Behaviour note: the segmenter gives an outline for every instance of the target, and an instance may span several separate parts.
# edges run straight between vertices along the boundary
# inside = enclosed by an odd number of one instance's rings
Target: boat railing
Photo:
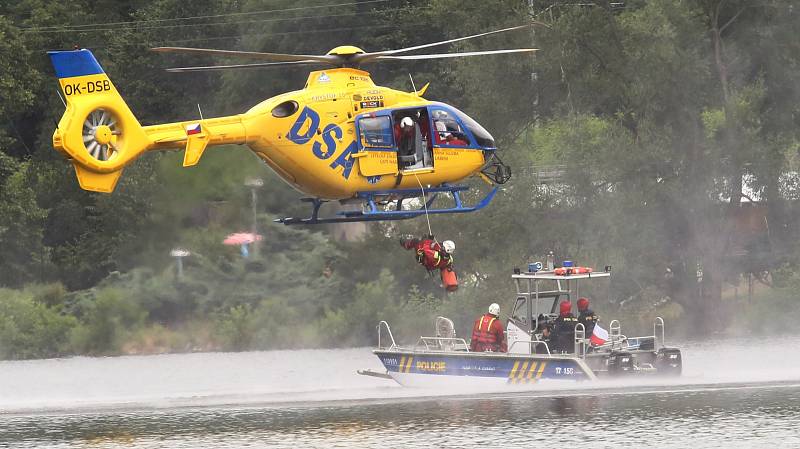
[[[424,344],[426,351],[465,351],[469,352],[469,346],[463,338],[455,337],[429,337],[421,336],[417,342],[416,346],[421,348]]]
[[[513,353],[512,349],[515,345],[520,344],[529,345],[529,353],[538,353],[537,349],[538,345],[543,345],[547,355],[551,355],[547,342],[538,340],[517,340],[512,342],[508,349],[507,353],[509,354]]]
[[[377,326],[378,334],[378,349],[393,349],[397,346],[389,326],[388,322],[381,320]],[[382,344],[382,332],[385,327],[385,329],[391,342],[391,346],[385,347]]]
[[[582,323],[578,323],[575,327],[574,334],[574,352],[578,357],[585,358],[586,352],[586,332],[585,327]]]
[[[654,349],[657,350],[665,346],[665,327],[663,317],[662,319],[660,316],[655,318],[653,325],[653,336],[657,344]],[[657,329],[660,328],[661,334],[659,341],[657,335],[658,337]]]

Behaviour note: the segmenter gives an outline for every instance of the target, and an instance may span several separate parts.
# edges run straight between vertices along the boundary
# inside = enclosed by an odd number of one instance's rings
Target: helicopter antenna
[[[198,102],[197,106],[199,113],[201,121],[202,120],[204,120],[203,117],[202,111],[199,103]]]
[[[409,76],[415,96],[417,94],[417,90],[414,83],[413,78],[410,72],[409,75]]]
[[[57,88],[56,92],[58,96],[65,108],[67,107],[66,103],[64,99],[61,95],[60,91]]]

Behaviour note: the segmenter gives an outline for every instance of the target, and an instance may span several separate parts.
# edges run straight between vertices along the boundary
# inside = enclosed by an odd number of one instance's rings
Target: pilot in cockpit
[[[440,110],[436,110],[433,114],[434,124],[436,131],[435,139],[437,144],[444,145],[467,146],[468,142],[465,135],[458,124],[446,111]]]

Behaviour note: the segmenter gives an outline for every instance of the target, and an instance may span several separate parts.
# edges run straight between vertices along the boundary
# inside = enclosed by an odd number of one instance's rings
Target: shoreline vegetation
[[[275,313],[279,309],[271,299],[262,300],[254,307],[247,305],[232,306],[210,316],[185,317],[180,323],[162,324],[147,318],[156,312],[155,302],[146,303],[118,286],[102,287],[93,292],[70,293],[58,284],[32,285],[20,290],[0,289],[0,360],[10,360],[77,356],[108,356],[231,351],[332,348],[375,345],[375,324],[382,319],[387,320],[401,344],[412,344],[418,336],[431,332],[434,317],[441,315],[455,319],[458,335],[468,337],[473,318],[483,313],[483,300],[456,293],[442,299],[431,295],[421,296],[415,285],[402,300],[378,297],[387,284],[397,283],[385,270],[377,281],[356,286],[356,303],[369,309],[360,312],[326,313],[316,319],[305,322],[299,315],[296,320],[276,320]],[[594,301],[593,306],[606,326],[610,319],[621,320],[624,335],[649,335],[655,315],[665,319],[668,340],[704,337],[770,336],[785,326],[789,329],[800,312],[795,296],[796,288],[763,288],[759,289],[749,298],[731,290],[720,313],[727,317],[728,325],[712,335],[692,329],[682,307],[666,299],[658,300],[647,305],[620,309],[618,304]],[[504,301],[501,310],[505,314],[512,301]]]
[[[557,260],[613,271],[610,283],[581,289],[603,321],[619,318],[626,336],[651,331],[653,316],[663,315],[669,336],[758,335],[793,329],[800,312],[800,49],[797,43],[800,15],[793,0],[677,0],[569,3],[540,0],[392,0],[338,5],[334,17],[312,0],[224,0],[135,2],[123,0],[103,9],[86,0],[0,2],[0,270],[0,360],[62,356],[373,345],[377,321],[388,320],[398,340],[413,343],[419,335],[431,333],[435,315],[447,316],[456,323],[458,335],[467,336],[474,319],[496,301],[507,311],[515,294],[509,274],[554,252]],[[147,153],[126,167],[112,195],[80,190],[72,165],[53,149],[53,130],[64,110],[47,50],[89,48],[143,126],[189,120],[238,114],[271,97],[302,88],[310,73],[304,68],[168,73],[163,68],[248,62],[153,53],[150,48],[173,45],[257,52],[324,54],[337,45],[357,45],[367,51],[382,51],[453,39],[530,22],[533,16],[536,27],[459,42],[440,51],[468,52],[505,48],[538,48],[534,54],[405,61],[367,66],[375,83],[407,92],[430,81],[424,98],[456,106],[492,133],[501,158],[514,172],[488,207],[475,213],[430,216],[406,221],[325,226],[286,226],[273,223],[274,218],[309,216],[308,204],[253,153],[240,145],[208,148],[196,166],[182,168],[183,151]],[[431,232],[440,240],[453,240],[460,290],[448,296],[397,242],[402,235],[424,236]],[[240,247],[223,245],[227,235],[254,230],[264,238],[245,257]],[[481,179],[469,178],[463,203],[473,204],[490,190]],[[187,251],[178,271],[175,249]]]

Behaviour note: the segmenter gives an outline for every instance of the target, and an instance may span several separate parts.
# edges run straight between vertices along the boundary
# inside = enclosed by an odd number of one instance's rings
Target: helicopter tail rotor
[[[89,49],[71,51],[56,51],[48,52],[56,72],[66,103],[66,110],[59,122],[53,136],[54,147],[68,157],[74,166],[81,187],[87,190],[102,192],[112,192],[125,166],[150,147],[151,141]]]

